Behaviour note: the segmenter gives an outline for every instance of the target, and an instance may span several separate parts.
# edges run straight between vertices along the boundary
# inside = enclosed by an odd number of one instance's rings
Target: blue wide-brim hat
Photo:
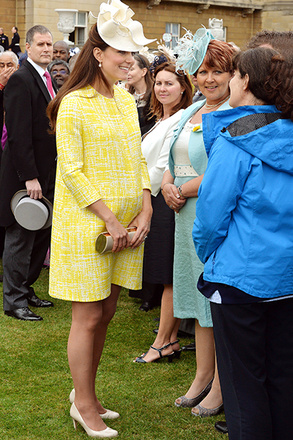
[[[177,55],[176,66],[177,70],[183,70],[191,75],[195,73],[202,64],[207,51],[208,46],[211,40],[215,39],[214,38],[210,31],[203,26],[202,28],[198,29],[194,35],[188,30],[185,35],[179,39],[177,45],[174,49],[174,53]]]

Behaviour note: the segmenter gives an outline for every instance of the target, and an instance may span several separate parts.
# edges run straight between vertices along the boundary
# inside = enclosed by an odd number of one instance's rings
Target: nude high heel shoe
[[[73,388],[69,395],[69,400],[71,404],[74,403],[75,397],[75,389]]]
[[[188,407],[192,407],[192,408],[196,406],[206,397],[210,390],[212,386],[213,378],[201,392],[200,394],[193,398],[188,398],[184,395],[175,400],[175,406],[184,408]],[[176,401],[180,399],[180,403]]]
[[[204,417],[208,417],[217,415],[221,413],[224,409],[223,404],[222,404],[215,408],[210,409],[206,408],[199,404],[198,403],[191,411],[192,415],[197,416]]]
[[[74,429],[76,429],[78,423],[81,425],[88,435],[88,436],[96,438],[110,438],[117,437],[119,432],[108,427],[106,429],[99,431],[95,431],[88,427],[81,416],[74,403],[73,402],[70,411],[70,417],[71,415],[73,421]]]
[[[107,409],[106,408],[106,412],[101,414],[99,414],[102,419],[112,419],[112,420],[116,419],[120,417],[120,414],[117,412]],[[75,397],[75,389],[72,389],[71,393],[70,391],[69,399],[70,403],[74,403]]]

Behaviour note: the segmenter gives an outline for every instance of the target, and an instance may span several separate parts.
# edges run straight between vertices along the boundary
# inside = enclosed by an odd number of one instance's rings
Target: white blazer
[[[183,108],[167,119],[158,121],[156,125],[145,135],[141,145],[143,156],[145,157],[150,177],[151,187],[151,194],[156,197],[160,190],[164,172],[168,164],[170,147],[170,143],[174,130],[177,126],[183,112]]]

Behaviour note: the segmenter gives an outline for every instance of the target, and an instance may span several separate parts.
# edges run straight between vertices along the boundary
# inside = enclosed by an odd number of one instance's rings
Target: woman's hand
[[[112,252],[119,252],[124,249],[130,246],[130,239],[128,233],[121,223],[118,220],[114,214],[101,199],[88,206],[88,209],[104,221],[107,230],[113,239],[113,243]]]
[[[131,227],[136,226],[137,228],[136,233],[135,233],[131,242],[130,245],[131,248],[134,249],[142,244],[147,237],[148,233],[149,233],[150,229],[151,220],[149,215],[145,212],[141,211],[129,225],[129,227]]]
[[[129,227],[137,226],[137,229],[129,246],[133,249],[141,245],[146,238],[150,230],[151,220],[152,214],[151,195],[149,190],[143,190],[143,204],[141,212],[135,217],[129,225]]]
[[[186,202],[186,198],[180,198],[180,195],[177,188],[174,184],[169,183],[164,185],[162,192],[164,198],[167,205],[176,212],[178,213],[180,209],[184,206]]]
[[[130,239],[127,231],[117,219],[114,215],[113,217],[114,218],[109,221],[105,222],[106,228],[109,233],[112,237],[113,239],[113,243],[112,252],[116,253],[130,246]]]

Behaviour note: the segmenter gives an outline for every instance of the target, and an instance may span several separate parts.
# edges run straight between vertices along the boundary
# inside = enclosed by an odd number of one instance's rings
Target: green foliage
[[[131,362],[135,357],[146,351],[155,338],[152,329],[156,327],[154,319],[159,316],[159,308],[146,313],[138,310],[139,301],[128,297],[127,291],[122,291],[115,316],[110,325],[96,383],[97,395],[106,407],[118,411],[121,415],[120,419],[106,422],[111,428],[118,429],[120,440],[223,440],[223,435],[215,431],[214,426],[215,421],[223,419],[223,415],[206,419],[197,418],[191,415],[190,409],[175,408],[174,400],[187,391],[194,377],[196,368],[194,352],[183,352],[180,360],[175,360],[171,363],[163,362],[144,365]],[[55,308],[33,309],[45,319],[40,322],[23,322],[0,314],[1,349],[0,362],[0,440],[51,440],[84,439],[89,438],[79,425],[75,432],[69,414],[70,404],[67,398],[73,386],[67,361],[66,348],[71,319],[71,303],[54,299]],[[48,270],[44,269],[35,286],[36,293],[40,298],[48,299]],[[180,342],[187,344],[193,341],[187,339]]]

